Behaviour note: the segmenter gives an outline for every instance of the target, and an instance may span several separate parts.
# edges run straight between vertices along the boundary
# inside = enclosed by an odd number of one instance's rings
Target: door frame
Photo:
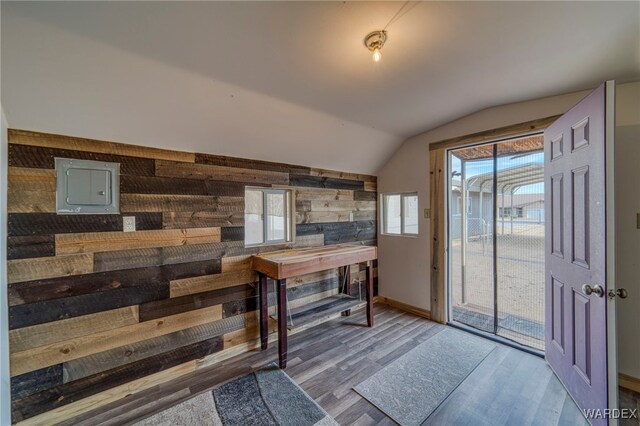
[[[451,265],[449,261],[449,254],[447,249],[444,256],[445,268],[444,280],[445,290],[445,324],[476,334],[480,336],[540,357],[545,357],[545,351],[524,344],[500,335],[495,332],[494,333],[478,329],[463,323],[454,321],[451,314],[452,310],[451,301],[451,286],[449,280],[451,273]],[[445,199],[444,204],[445,214],[444,218],[445,230],[445,247],[447,247],[450,240],[450,230],[449,226],[450,208],[450,199],[449,195],[450,187],[448,180],[450,176],[450,157],[455,150],[487,145],[496,145],[502,142],[508,142],[515,139],[524,138],[537,135],[542,136],[545,129],[538,129],[512,136],[504,136],[489,140],[445,148],[445,188],[444,193]],[[495,275],[498,261],[496,253],[497,219],[495,215],[499,208],[496,203],[493,207],[495,221],[492,225],[494,239],[492,244],[493,248],[494,288],[494,324],[497,324],[497,292],[497,281],[495,281]],[[497,179],[492,190],[492,194],[496,194]],[[463,196],[463,212],[466,210]],[[497,203],[497,197],[495,197],[493,202]],[[494,149],[494,155],[496,155],[495,147]],[[497,168],[497,163],[493,165]],[[495,174],[497,169],[493,169]],[[463,224],[463,234],[465,225]]]
[[[447,151],[453,148],[460,148],[485,143],[525,136],[542,131],[561,116],[559,114],[547,117],[468,135],[444,140],[429,144],[430,164],[430,199],[431,221],[430,225],[431,239],[431,271],[430,278],[431,302],[430,307],[432,320],[444,324],[448,323],[448,299],[447,292],[448,268],[447,201]]]

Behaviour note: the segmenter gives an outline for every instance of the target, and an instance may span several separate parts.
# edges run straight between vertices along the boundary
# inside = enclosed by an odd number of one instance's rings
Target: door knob
[[[609,289],[608,296],[611,300],[617,296],[621,298],[621,299],[625,299],[628,297],[628,293],[626,289],[622,288],[618,288],[620,289],[612,290],[614,289],[610,290]]]
[[[601,286],[596,284],[592,286],[588,284],[584,284],[582,287],[582,292],[586,295],[588,296],[592,294],[592,293],[598,295],[596,296],[601,297],[604,295],[604,291],[602,287]]]

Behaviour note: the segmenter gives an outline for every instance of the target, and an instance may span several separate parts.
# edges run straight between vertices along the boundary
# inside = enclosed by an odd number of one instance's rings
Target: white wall
[[[617,287],[626,288],[629,293],[628,299],[619,301],[617,305],[618,329],[619,371],[633,377],[640,378],[640,308],[640,263],[638,259],[640,252],[640,230],[636,226],[636,214],[640,212],[640,154],[640,83],[617,87],[616,100],[616,151],[615,155],[616,217],[616,275]]]
[[[1,119],[0,134],[0,425],[8,425],[11,423],[10,410],[10,379],[9,368],[8,307],[6,267],[7,195],[7,124],[4,112],[0,106]]]
[[[563,113],[585,96],[589,91],[574,93],[491,108],[475,113],[409,139],[399,148],[378,174],[378,192],[418,191],[421,214],[419,236],[415,238],[379,235],[379,294],[424,309],[430,310],[430,240],[429,219],[423,219],[422,209],[429,207],[429,144],[441,140]],[[616,184],[617,192],[617,278],[619,286],[627,288],[630,294],[628,299],[619,303],[619,313],[620,371],[635,377],[640,377],[640,328],[640,311],[637,307],[640,300],[640,265],[637,258],[640,251],[640,230],[635,229],[636,212],[640,212],[640,166],[640,113],[638,109],[640,94],[640,83],[629,83],[617,86]]]

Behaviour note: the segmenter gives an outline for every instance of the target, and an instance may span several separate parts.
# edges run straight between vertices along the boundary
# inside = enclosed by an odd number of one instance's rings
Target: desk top
[[[370,246],[343,244],[319,247],[269,252],[252,256],[252,266],[255,271],[262,273],[273,279],[282,279],[321,271],[377,259],[377,247]]]

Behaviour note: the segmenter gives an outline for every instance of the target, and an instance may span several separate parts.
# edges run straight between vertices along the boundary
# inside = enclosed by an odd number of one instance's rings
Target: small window
[[[290,191],[286,190],[266,188],[245,188],[245,246],[251,246],[280,244],[293,241],[292,230],[291,195]]]
[[[402,193],[400,194],[383,194],[381,210],[382,214],[382,233],[389,235],[418,235],[418,197],[416,193]]]

